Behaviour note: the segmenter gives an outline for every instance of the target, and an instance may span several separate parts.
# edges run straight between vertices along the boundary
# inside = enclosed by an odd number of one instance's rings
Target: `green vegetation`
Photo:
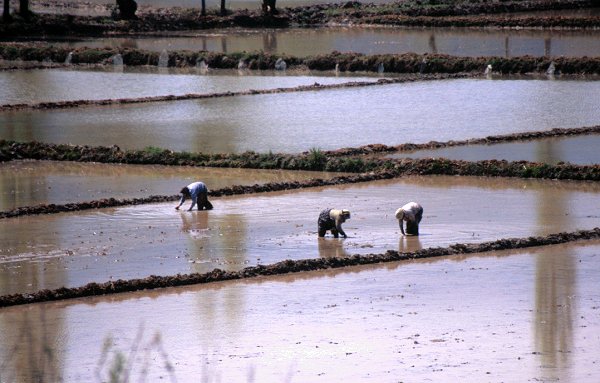
[[[326,171],[355,173],[376,172],[391,172],[396,176],[411,174],[430,174],[515,177],[557,179],[590,180],[600,180],[600,165],[584,166],[565,164],[551,165],[521,161],[511,162],[495,160],[472,162],[443,159],[396,160],[374,155],[343,155],[333,152],[326,152],[316,147],[303,154],[261,153],[250,151],[239,154],[214,154],[178,152],[151,146],[141,150],[122,151],[117,147],[99,147],[45,144],[36,142],[20,143],[0,139],[0,155],[2,160],[21,159],[60,160],[112,163],[179,165],[238,168],[301,170]]]

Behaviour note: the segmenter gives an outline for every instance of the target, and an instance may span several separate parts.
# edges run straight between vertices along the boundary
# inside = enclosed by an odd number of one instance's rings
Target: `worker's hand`
[[[191,208],[186,211],[190,212],[192,211],[192,210]]]
[[[179,210],[180,206],[176,206],[175,209],[178,210]]]

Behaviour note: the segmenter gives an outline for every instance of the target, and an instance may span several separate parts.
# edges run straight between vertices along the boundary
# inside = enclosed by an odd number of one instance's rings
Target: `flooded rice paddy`
[[[476,161],[499,159],[510,161],[526,161],[553,164],[564,162],[581,165],[591,165],[600,163],[600,135],[593,134],[587,135],[545,138],[527,141],[503,143],[490,145],[473,145],[449,147],[437,149],[398,153],[387,156],[391,158],[446,158],[455,160]]]
[[[22,217],[0,220],[0,295],[62,287],[77,287],[92,282],[211,271],[215,268],[234,271],[259,264],[272,264],[282,260],[383,253],[388,249],[410,251],[459,243],[477,243],[505,238],[535,236],[596,227],[600,218],[599,184],[590,182],[568,182],[462,177],[410,177],[405,179],[277,193],[270,193],[212,199],[215,210],[187,212],[174,210],[175,202],[73,213]],[[318,238],[316,223],[319,212],[327,207],[346,208],[352,212],[352,218],[344,224],[348,239]],[[420,237],[401,237],[394,211],[409,200],[418,200],[425,208]]]
[[[192,69],[184,71],[174,69],[150,67],[125,69],[121,66],[119,71],[114,68],[87,70],[83,68],[70,69],[56,69],[13,71],[0,71],[0,105],[11,104],[32,104],[46,102],[86,100],[100,100],[120,98],[136,98],[173,95],[222,93],[243,91],[252,89],[257,90],[297,87],[303,85],[312,85],[316,82],[324,85],[355,81],[376,81],[373,77],[342,76],[334,77],[303,75],[297,75],[282,73],[250,71],[219,71],[214,75],[202,75],[200,70]]]
[[[163,36],[136,36],[101,38],[69,39],[51,40],[52,45],[66,46],[77,48],[83,47],[98,48],[110,47],[115,48],[134,48],[153,51],[200,50],[227,53],[261,51],[274,54],[285,54],[302,57],[329,53],[333,51],[372,54],[397,54],[401,53],[440,54],[469,57],[492,56],[502,57],[535,56],[566,56],[570,57],[597,56],[600,51],[600,42],[595,31],[531,30],[480,30],[453,28],[424,29],[420,28],[385,28],[329,27],[317,29],[304,28],[255,30],[216,30],[170,33]]]
[[[61,204],[97,200],[105,198],[139,198],[154,195],[176,195],[182,187],[199,179],[203,180],[212,190],[235,185],[252,185],[259,183],[299,181],[315,178],[329,178],[339,174],[333,173],[295,171],[205,168],[181,166],[136,165],[43,161],[13,161],[0,164],[0,212],[20,207],[42,204]]]
[[[418,82],[345,89],[230,97],[226,99],[210,99],[103,107],[92,107],[57,110],[19,110],[0,113],[0,137],[11,140],[55,143],[90,144],[110,146],[115,144],[124,149],[141,149],[151,145],[169,149],[210,153],[255,151],[300,152],[313,148],[334,149],[378,143],[393,145],[409,142],[418,143],[464,139],[536,130],[590,126],[597,124],[600,119],[600,110],[593,95],[600,94],[600,81],[587,80],[475,79]]]
[[[39,374],[63,381],[104,381],[120,355],[126,357],[131,378],[153,381],[236,381],[240,382],[339,381],[499,381],[544,381],[595,382],[598,363],[599,299],[596,288],[600,270],[600,243],[596,241],[507,252],[496,252],[464,257],[395,263],[191,287],[160,290],[3,309],[0,313],[2,376],[9,381],[34,381]]]
[[[536,381],[595,382],[598,376],[600,240],[552,246],[267,277],[0,308],[0,382],[107,382],[121,363],[130,381],[275,382],[308,381],[454,381],[477,382]],[[97,282],[245,268],[282,261],[384,253],[388,250],[408,251],[596,228],[600,223],[599,183],[587,182],[473,177],[415,176],[392,180],[212,199],[214,211],[175,211],[176,202],[0,219],[0,295],[30,293]],[[378,143],[389,145],[457,140],[505,134],[599,125],[597,78],[531,77],[492,77],[488,79],[450,80],[201,100],[43,110],[28,108],[0,112],[0,139],[144,148],[150,146],[194,152],[299,152],[316,148],[335,149]],[[189,32],[170,37],[85,39],[58,44],[133,47],[151,50],[202,49],[225,52],[259,50],[299,56],[349,50],[367,53],[447,53],[462,56],[596,56],[599,48],[596,32],[434,29],[326,28],[278,31]],[[27,205],[175,194],[183,185],[201,178],[210,188],[333,176],[322,173],[17,161],[0,164],[0,211]],[[225,92],[353,81],[367,76],[336,77],[310,73],[264,73],[253,75],[210,70],[208,75],[171,69],[110,68],[106,70],[59,69],[0,72],[0,104]],[[598,165],[597,136],[590,135],[482,146],[467,146],[406,154],[473,160],[496,158]],[[317,214],[326,207],[349,208],[353,217],[343,225],[349,239],[317,238]],[[394,211],[412,199],[426,207],[419,237],[401,237]],[[196,1],[137,0],[141,6],[199,6]]]

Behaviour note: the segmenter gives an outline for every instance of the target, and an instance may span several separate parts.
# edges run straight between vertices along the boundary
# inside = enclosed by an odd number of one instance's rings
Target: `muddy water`
[[[126,198],[147,197],[151,195],[176,195],[182,187],[197,180],[203,180],[212,190],[234,185],[253,185],[257,183],[280,182],[318,178],[329,178],[340,174],[338,173],[280,171],[276,170],[228,169],[213,168],[156,166],[150,165],[122,165],[44,161],[14,161],[0,164],[0,212],[18,207],[52,203],[59,204],[96,200],[104,198]]]
[[[83,100],[96,100],[120,98],[135,98],[172,95],[183,95],[191,93],[201,94],[235,92],[253,89],[257,90],[279,88],[296,87],[302,85],[311,85],[315,83],[328,84],[367,80],[361,77],[331,77],[303,75],[287,75],[283,73],[265,72],[257,74],[249,71],[211,71],[212,75],[202,75],[193,68],[187,71],[152,68],[142,68],[126,69],[124,73],[112,69],[98,70],[86,70],[79,68],[75,70],[51,69],[39,70],[0,71],[0,104],[12,104]]]
[[[461,243],[482,242],[511,237],[523,237],[598,227],[600,215],[599,195],[600,185],[594,183],[448,177],[413,178],[283,193],[258,194],[239,197],[212,199],[215,209],[208,212],[179,212],[174,210],[175,203],[159,204],[46,216],[34,216],[0,220],[0,294],[37,291],[44,288],[73,287],[92,282],[207,271],[217,268],[235,270],[259,264],[270,264],[282,260],[380,253],[390,249],[404,251]],[[317,238],[316,220],[320,211],[326,207],[348,208],[353,218],[344,224],[348,239]],[[419,237],[401,237],[394,211],[410,200],[421,202],[425,211]]]
[[[486,30],[438,28],[368,28],[346,27],[332,27],[315,29],[308,28],[277,30],[235,30],[231,31],[215,30],[179,33],[165,37],[118,37],[51,41],[56,45],[76,47],[91,47],[136,48],[161,52],[163,50],[203,50],[227,53],[231,52],[254,51],[295,55],[301,57],[329,53],[333,51],[372,54],[392,54],[412,52],[422,54],[445,54],[469,57],[491,56],[514,57],[527,55],[536,56],[566,56],[570,57],[597,56],[600,51],[600,43],[597,31],[505,30]]]
[[[262,382],[311,381],[369,381],[380,382],[419,381],[510,382],[537,381],[596,382],[600,351],[597,282],[600,275],[600,242],[594,241],[511,252],[498,252],[471,256],[399,263],[234,282],[1,309],[0,316],[3,338],[0,349],[4,377],[8,381],[38,381],[33,377],[43,375],[47,381],[105,381],[119,353],[129,358],[132,381],[145,376],[150,381],[211,381]],[[164,367],[167,362],[174,368],[171,373]]]
[[[582,135],[580,136],[547,138],[536,140],[489,145],[475,145],[450,147],[432,150],[426,150],[393,154],[387,157],[394,158],[447,158],[457,160],[475,161],[497,159],[504,159],[510,161],[517,161],[521,160],[554,164],[561,162],[567,162],[580,165],[600,164],[600,135]]]
[[[558,80],[486,80],[471,79],[422,82],[347,89],[295,93],[243,96],[229,98],[171,102],[135,105],[43,111],[24,110],[0,113],[0,138],[39,142],[108,145],[118,144],[121,148],[143,148],[151,145],[177,150],[212,152],[242,152],[247,150],[285,152],[300,152],[314,148],[329,149],[378,143],[390,145],[412,142],[445,141],[560,127],[565,128],[597,125],[600,120],[600,114],[595,95],[600,93],[600,81]]]

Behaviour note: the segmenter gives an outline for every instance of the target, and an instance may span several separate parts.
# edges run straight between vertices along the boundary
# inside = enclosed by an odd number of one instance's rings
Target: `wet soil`
[[[43,372],[55,381],[95,381],[98,375],[107,377],[117,351],[131,356],[130,377],[135,380],[142,375],[148,380],[193,381],[200,375],[207,381],[258,381],[263,382],[302,381],[396,381],[398,376],[407,381],[425,381],[434,377],[440,381],[559,381],[595,382],[598,362],[599,302],[597,293],[599,241],[533,248],[343,268],[116,295],[1,309],[0,317],[3,339],[0,349],[4,376],[19,381],[33,381],[34,372]],[[108,354],[103,354],[103,345],[109,344]]]
[[[317,188],[287,193],[269,193],[261,195],[213,198],[214,210],[190,213],[174,211],[175,202],[153,204],[81,213],[67,213],[0,220],[1,254],[2,290],[7,302],[27,303],[31,294],[40,297],[74,297],[78,294],[107,293],[174,284],[184,284],[350,265],[529,246],[537,246],[580,239],[596,238],[600,232],[596,229],[600,207],[595,202],[600,192],[597,183],[458,177],[412,177],[407,179],[375,182],[367,184]],[[353,218],[343,225],[349,239],[317,238],[316,219],[320,211],[327,206],[349,208]],[[417,200],[426,208],[419,237],[401,237],[393,212],[408,200]],[[45,276],[43,281],[34,277],[42,268]]]

